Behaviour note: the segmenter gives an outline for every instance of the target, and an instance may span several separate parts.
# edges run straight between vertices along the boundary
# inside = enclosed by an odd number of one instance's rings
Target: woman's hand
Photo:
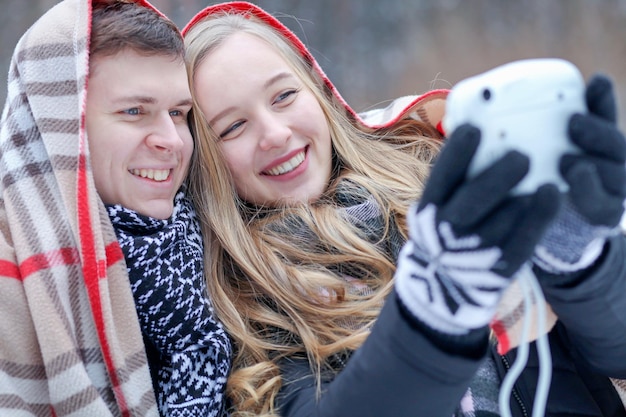
[[[584,269],[593,263],[601,253],[607,237],[618,232],[618,227],[624,211],[623,203],[626,196],[626,141],[623,134],[616,125],[616,104],[614,94],[610,80],[604,76],[597,75],[589,81],[586,91],[586,100],[589,114],[575,114],[571,119],[568,128],[569,138],[583,151],[579,154],[567,154],[562,157],[560,167],[561,172],[569,186],[566,201],[559,213],[555,222],[551,225],[536,251],[534,261],[541,269],[553,273],[565,273]]]
[[[438,331],[451,334],[462,334],[489,324],[499,299],[514,275],[531,256],[549,224],[555,217],[561,203],[561,196],[556,186],[550,184],[539,187],[535,193],[528,195],[513,195],[510,190],[528,173],[529,159],[516,151],[509,152],[491,166],[473,178],[467,178],[467,169],[480,141],[480,130],[465,124],[456,129],[448,140],[434,166],[416,211],[408,213],[409,239],[400,255],[396,275],[396,287],[400,300],[415,317]]]

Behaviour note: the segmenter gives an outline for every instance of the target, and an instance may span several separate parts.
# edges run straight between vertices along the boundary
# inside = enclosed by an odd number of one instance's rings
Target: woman
[[[237,2],[208,7],[185,27],[188,69],[194,97],[194,126],[199,142],[191,170],[191,185],[206,235],[213,245],[206,259],[215,279],[208,283],[218,311],[238,348],[228,389],[236,411],[244,415],[452,415],[487,349],[488,324],[506,287],[531,255],[562,204],[554,186],[546,185],[531,196],[511,197],[509,191],[527,173],[528,159],[516,153],[508,154],[479,179],[465,180],[466,169],[479,140],[479,132],[469,125],[454,132],[430,173],[430,166],[441,145],[441,135],[435,128],[441,118],[444,92],[436,91],[411,101],[408,106],[378,126],[366,123],[345,104],[301,42],[275,19],[253,5]],[[620,238],[615,256],[608,261],[622,277],[624,270],[615,265],[625,246]],[[495,369],[475,386],[488,384],[497,392]],[[613,127],[611,139],[622,139]]]

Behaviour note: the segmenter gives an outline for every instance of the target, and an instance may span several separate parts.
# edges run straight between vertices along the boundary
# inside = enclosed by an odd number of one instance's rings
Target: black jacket
[[[560,321],[549,335],[549,340],[552,357],[552,374],[550,390],[545,415],[550,417],[571,416],[584,417],[598,416],[626,417],[626,412],[619,397],[608,378],[591,370],[569,339],[567,331]],[[537,388],[537,380],[539,372],[536,345],[532,343],[529,350],[529,357],[527,365],[517,381],[511,396],[511,412],[513,417],[532,416],[533,402]],[[502,379],[517,356],[515,350],[504,356],[498,355],[494,347],[491,353],[495,360],[499,373]]]
[[[414,326],[395,299],[387,302],[369,337],[362,347],[352,355],[346,367],[336,377],[326,374],[319,402],[316,398],[316,385],[305,359],[286,360],[282,367],[284,384],[277,401],[282,416],[308,417],[391,416],[431,417],[452,415],[481,361],[470,356],[448,353],[451,349],[441,349],[441,343]],[[626,378],[626,238],[621,236],[611,239],[597,265],[574,279],[543,275],[539,277],[547,300],[560,319],[550,333],[549,338],[553,364],[552,382],[547,405],[546,416],[626,416],[623,406],[608,377]],[[511,400],[513,416],[531,416],[538,375],[538,360],[534,342],[530,348],[528,364],[515,385]],[[492,352],[502,378],[515,357],[515,349],[502,358],[493,348]]]
[[[626,375],[626,241],[622,235],[610,240],[597,266],[572,280],[564,281],[558,277],[539,275],[546,298],[560,319],[548,336],[552,359],[552,377],[545,416],[597,416],[626,417],[626,411],[608,376],[624,379]],[[530,346],[528,363],[515,385],[511,398],[512,416],[531,416],[538,375],[538,358],[536,346],[534,342]],[[515,359],[515,350],[502,357],[493,348],[492,353],[502,379]]]
[[[300,417],[316,416],[325,417],[388,417],[416,417],[451,416],[465,391],[472,377],[480,365],[488,347],[487,331],[477,347],[484,353],[475,358],[447,353],[433,344],[419,331],[402,311],[397,297],[393,293],[386,303],[367,340],[350,358],[345,368],[335,376],[326,374],[320,399],[316,400],[316,384],[306,359],[293,359],[283,362],[282,367],[284,384],[277,401],[281,416]]]

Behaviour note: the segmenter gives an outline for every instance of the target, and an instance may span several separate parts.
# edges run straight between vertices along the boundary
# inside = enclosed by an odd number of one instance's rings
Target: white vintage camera
[[[468,176],[474,176],[510,150],[516,150],[530,157],[530,171],[512,191],[516,194],[531,194],[542,184],[553,183],[563,192],[569,188],[559,172],[559,159],[565,153],[576,153],[577,149],[567,136],[567,125],[572,114],[587,112],[584,95],[585,85],[582,75],[572,63],[561,59],[545,59],[531,59],[511,62],[462,81],[452,88],[447,100],[443,126],[448,135],[461,124],[469,123],[481,129],[481,141],[468,172]]]

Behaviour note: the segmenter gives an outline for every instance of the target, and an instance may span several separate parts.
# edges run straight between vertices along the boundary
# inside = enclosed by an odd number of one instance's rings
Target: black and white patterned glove
[[[561,202],[561,196],[555,185],[543,185],[534,194],[513,196],[509,191],[528,173],[529,159],[517,151],[510,152],[474,178],[467,179],[467,169],[480,140],[480,131],[475,127],[464,125],[456,129],[448,140],[434,166],[418,206],[408,214],[409,239],[400,253],[395,279],[396,291],[401,302],[412,315],[427,326],[445,334],[460,335],[487,325],[492,318],[502,294],[522,265],[529,260],[548,225],[555,217]]]
[[[607,237],[619,232],[619,223],[624,211],[623,203],[626,196],[626,139],[616,124],[616,106],[614,94],[610,80],[603,75],[596,75],[589,82],[586,91],[586,100],[589,113],[574,115],[570,120],[568,131],[571,140],[583,151],[579,154],[566,154],[561,160],[560,168],[563,176],[569,185],[566,200],[555,221],[548,229],[543,239],[537,247],[533,260],[536,265],[543,270],[555,274],[561,274],[581,270],[591,265],[601,253]]]

